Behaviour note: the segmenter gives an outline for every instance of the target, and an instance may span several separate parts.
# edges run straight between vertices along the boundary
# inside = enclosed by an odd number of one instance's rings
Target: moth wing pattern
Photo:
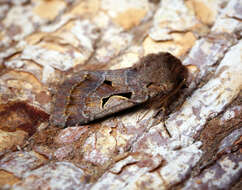
[[[63,127],[68,126],[79,124],[84,124],[96,119],[102,118],[102,117],[110,115],[116,112],[133,106],[140,103],[140,98],[143,98],[142,103],[147,99],[147,95],[140,95],[138,101],[135,94],[140,94],[140,92],[136,92],[129,84],[124,85],[123,77],[126,73],[124,68],[113,72],[107,71],[84,71],[65,80],[59,87],[58,92],[55,97],[54,104],[53,113],[51,117],[51,124]],[[143,89],[141,87],[137,89]],[[64,95],[68,94],[68,96]]]
[[[182,82],[184,82],[187,76],[187,69],[181,64],[180,60],[168,53],[161,53],[157,54],[151,54],[141,59],[138,63],[131,67],[123,69],[113,70],[83,71],[74,74],[66,79],[61,83],[55,96],[50,121],[52,125],[64,127],[79,124],[85,124],[97,119],[107,116],[138,104],[146,102],[146,101],[155,97],[165,97],[178,88]]]
[[[71,98],[70,95],[73,90],[75,87],[75,86],[84,81],[85,81],[88,75],[87,74],[89,73],[85,72],[81,72],[83,73],[73,75],[73,76],[68,77],[59,84],[58,87],[57,91],[54,96],[53,101],[51,112],[50,122],[52,125],[64,127],[67,119],[68,117],[68,115],[66,115],[66,107],[69,103]]]

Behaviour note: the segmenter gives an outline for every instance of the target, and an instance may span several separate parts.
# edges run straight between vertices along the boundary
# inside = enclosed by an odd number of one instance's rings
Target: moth
[[[82,71],[66,78],[58,87],[57,93],[54,95],[54,99],[50,122],[52,125],[62,127],[85,124],[97,119],[113,114],[120,111],[148,101],[156,97],[163,99],[167,97],[175,91],[177,91],[186,80],[187,76],[187,71],[186,67],[182,65],[181,61],[169,53],[161,53],[157,54],[150,54],[142,58],[133,66],[128,68],[113,70]]]

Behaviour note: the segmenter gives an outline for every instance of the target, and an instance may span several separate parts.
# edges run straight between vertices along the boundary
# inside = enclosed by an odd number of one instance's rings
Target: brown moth
[[[85,124],[97,119],[107,116],[120,111],[145,102],[157,96],[164,98],[168,96],[173,92],[178,90],[181,85],[187,78],[187,68],[181,64],[180,60],[168,53],[160,53],[158,54],[151,54],[141,59],[138,63],[131,67],[122,69],[114,70],[82,71],[67,78],[59,85],[58,90],[54,97],[54,101],[50,121],[52,125],[63,127],[79,124]]]

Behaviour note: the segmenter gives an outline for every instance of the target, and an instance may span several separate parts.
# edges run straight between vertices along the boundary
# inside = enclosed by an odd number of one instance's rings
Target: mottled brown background
[[[0,0],[0,189],[44,189],[66,189],[107,189],[241,189],[242,163],[241,145],[242,139],[242,103],[242,39],[242,4],[240,0],[122,0]],[[171,107],[171,112],[166,120],[154,125],[154,110],[143,107],[121,114],[113,116],[97,123],[83,126],[73,126],[63,129],[48,125],[52,95],[58,82],[65,76],[81,70],[110,69],[130,67],[142,57],[150,53],[157,53],[162,51],[167,51],[180,58],[189,70],[189,85]]]

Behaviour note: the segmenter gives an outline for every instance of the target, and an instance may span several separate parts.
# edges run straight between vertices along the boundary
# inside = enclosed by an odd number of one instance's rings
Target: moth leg
[[[169,137],[171,138],[173,136],[171,134],[167,128],[165,121],[164,123],[164,128]]]
[[[157,111],[155,115],[154,113],[154,117],[161,116],[159,117],[164,117],[164,118],[172,111],[169,108],[170,105],[175,96],[179,93],[179,88],[180,90],[183,85],[184,85],[185,81],[185,80],[181,82],[175,90],[174,90],[161,101],[159,106],[155,107],[157,108]],[[175,111],[179,110],[181,108],[182,104],[178,104],[180,105],[174,107]],[[162,97],[157,97],[159,98],[155,98],[158,99],[162,99]]]
[[[147,115],[149,113],[150,109],[154,109],[155,110],[153,114],[152,118],[158,118],[156,117],[160,115],[159,114],[164,112],[165,110],[166,112],[166,104],[165,106],[163,101],[158,103],[159,104],[154,106],[154,104],[156,104],[160,99],[160,97],[157,101],[151,100],[153,101],[149,101],[144,104],[144,106],[147,110],[145,112],[141,117],[140,119],[139,117],[139,121],[143,120]]]
[[[138,119],[139,122],[143,120],[147,115],[149,112],[149,110],[146,110],[144,114]]]
[[[152,128],[152,127],[157,125],[162,122],[164,127],[165,131],[169,137],[170,139],[172,137],[171,133],[169,131],[166,126],[165,119],[165,117],[160,117],[156,118],[158,117],[155,118],[155,113],[153,117],[155,120],[150,128]],[[160,109],[159,112],[161,111]]]
[[[157,118],[156,119],[155,125],[157,125],[159,123],[163,122],[164,128],[166,132],[170,139],[172,137],[168,129],[167,129],[165,120],[167,119],[167,115],[169,115],[165,112],[167,112],[167,109],[164,107],[160,108],[162,109],[157,110],[157,111],[154,115],[153,117]]]
[[[155,101],[159,103],[157,105],[156,103],[155,110],[156,110],[154,116],[155,117],[159,117],[163,118],[169,114],[169,106],[171,102],[173,96],[168,95],[168,96],[159,97],[156,99],[160,99],[160,102],[159,100]]]

